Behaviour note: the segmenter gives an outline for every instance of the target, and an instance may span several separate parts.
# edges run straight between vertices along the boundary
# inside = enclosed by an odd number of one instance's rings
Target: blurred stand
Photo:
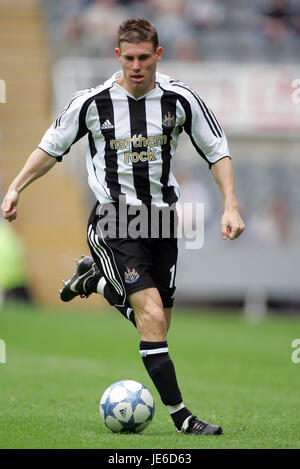
[[[6,103],[0,103],[0,155],[1,191],[5,191],[24,163],[28,156],[38,145],[44,132],[52,124],[51,105],[51,58],[49,52],[49,42],[45,32],[45,22],[41,2],[37,0],[1,0],[0,5],[0,79],[6,83]],[[31,185],[21,196],[18,218],[12,224],[19,234],[26,247],[26,270],[29,274],[31,288],[35,301],[46,304],[61,304],[58,292],[63,278],[67,279],[74,267],[73,260],[86,252],[86,207],[85,190],[70,174],[57,164],[47,176]],[[93,307],[93,303],[102,306],[100,297],[86,303],[86,307]],[[68,9],[73,1],[63,1],[55,6]],[[79,308],[83,304],[75,299],[69,308]]]
[[[300,15],[300,9],[299,2],[288,0],[266,0],[259,3],[258,14],[258,23],[262,36],[268,41],[277,45],[278,45],[291,37],[297,37],[300,33],[300,25],[299,21]]]
[[[151,5],[153,9],[153,21],[159,33],[159,40],[164,49],[165,56],[170,57],[176,57],[177,60],[184,61],[191,61],[197,59],[197,44],[191,26],[185,13],[186,3],[184,0],[167,0],[163,2],[159,0],[152,0]]]
[[[106,57],[111,57],[111,52],[115,46],[115,32],[120,24],[126,19],[126,9],[118,4],[116,0],[96,0],[87,5],[85,9],[73,11],[67,16],[63,23],[63,28],[68,48],[72,47],[72,52],[78,55],[81,40],[91,55]]]
[[[257,2],[257,19],[256,24],[258,33],[262,39],[261,44],[265,55],[269,56],[274,61],[278,61],[278,57],[282,60],[283,57],[292,59],[299,50],[300,28],[300,6],[298,1],[290,0],[264,0]]]

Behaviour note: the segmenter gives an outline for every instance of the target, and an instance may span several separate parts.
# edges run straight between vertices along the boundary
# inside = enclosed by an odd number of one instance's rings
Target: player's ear
[[[156,56],[158,61],[160,61],[162,59],[162,55],[163,49],[162,47],[158,47],[156,51]]]
[[[120,60],[121,55],[120,50],[119,48],[115,48],[115,52],[119,60]]]

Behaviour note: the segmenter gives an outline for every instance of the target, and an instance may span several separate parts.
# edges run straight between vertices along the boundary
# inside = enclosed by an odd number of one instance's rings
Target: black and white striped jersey
[[[212,112],[193,90],[181,83],[159,73],[156,74],[156,87],[137,100],[116,82],[121,72],[117,72],[113,77],[98,87],[78,92],[42,138],[39,147],[60,161],[69,151],[71,146],[87,133],[89,145],[87,153],[87,165],[89,185],[100,203],[107,203],[118,200],[120,196],[126,196],[127,205],[153,204],[157,206],[167,206],[176,202],[179,196],[179,187],[172,171],[172,158],[175,154],[179,135],[184,128],[198,153],[205,159],[209,166],[229,154],[226,137],[220,125]]]

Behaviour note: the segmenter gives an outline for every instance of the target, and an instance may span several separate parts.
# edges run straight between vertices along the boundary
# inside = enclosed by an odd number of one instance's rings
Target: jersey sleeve
[[[184,99],[180,100],[185,113],[185,118],[183,126],[190,138],[193,145],[199,154],[203,157],[210,167],[219,160],[227,156],[231,158],[229,150],[226,136],[217,119],[211,110],[197,94],[190,89],[186,89]]]
[[[90,105],[90,100],[87,100],[85,92],[80,92],[75,95],[67,106],[56,119],[49,129],[45,133],[39,145],[39,147],[51,156],[55,157],[59,161],[61,161],[63,156],[69,152],[72,145],[85,135],[88,131],[86,123],[86,114],[89,103]]]

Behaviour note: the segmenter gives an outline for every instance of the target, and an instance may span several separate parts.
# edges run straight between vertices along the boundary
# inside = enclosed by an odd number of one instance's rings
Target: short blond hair
[[[119,26],[118,33],[118,44],[120,49],[121,42],[125,42],[138,44],[139,43],[148,41],[152,42],[154,50],[155,52],[157,49],[159,44],[157,31],[154,25],[149,21],[143,18],[135,18],[133,19],[129,19],[124,22]]]

